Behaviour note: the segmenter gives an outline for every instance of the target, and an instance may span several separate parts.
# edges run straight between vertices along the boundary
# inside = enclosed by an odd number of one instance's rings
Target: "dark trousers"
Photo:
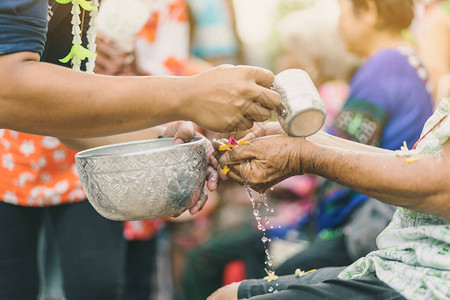
[[[60,258],[64,292],[68,300],[84,299],[83,300],[120,299],[122,291],[122,282],[124,249],[123,224],[105,219],[94,210],[86,200],[79,203],[39,208],[23,207],[0,203],[0,300],[35,300],[38,294],[39,284],[37,262],[37,248],[39,231],[46,217],[50,219],[52,232]]]
[[[156,237],[146,241],[127,241],[127,250],[125,284],[124,300],[150,300],[156,290],[157,285],[155,276],[153,276],[156,266],[157,237]]]
[[[186,265],[184,280],[185,300],[205,300],[209,295],[222,286],[224,268],[226,264],[234,260],[242,260],[246,266],[246,278],[259,278],[265,275],[264,270],[264,262],[265,258],[264,249],[261,240],[262,234],[254,229],[248,228],[235,232],[230,231],[216,235],[203,245],[195,249],[189,253]]]
[[[368,275],[358,279],[346,280],[338,279],[338,276],[346,267],[335,267],[333,268],[324,268],[300,277],[293,275],[281,276],[276,280],[269,282],[265,280],[251,280],[243,281],[239,287],[238,294],[238,299],[267,300],[297,300],[301,299],[316,300],[324,300],[322,299],[335,300],[349,299],[356,300],[406,300],[403,296],[378,279],[374,274]],[[272,292],[277,290],[277,293]]]
[[[333,267],[346,266],[352,263],[353,261],[348,254],[343,236],[335,237],[328,240],[321,240],[318,238],[314,241],[305,249],[287,260],[275,270],[277,275],[289,275],[294,274],[295,270],[299,268],[304,271],[326,267]]]

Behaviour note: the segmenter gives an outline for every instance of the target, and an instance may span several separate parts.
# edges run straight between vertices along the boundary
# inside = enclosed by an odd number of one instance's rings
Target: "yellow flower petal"
[[[421,158],[418,157],[414,157],[416,158],[410,158],[406,159],[406,163],[409,163],[407,164],[412,163],[417,161]]]
[[[222,151],[230,149],[236,146],[237,145],[227,144],[225,145],[223,145],[219,147],[219,150]]]
[[[263,278],[263,279],[269,282],[276,280],[279,278],[274,272],[269,272],[265,267],[264,271],[265,269],[265,272],[269,275]]]
[[[222,174],[227,175],[227,174],[230,170],[231,169],[227,166],[229,165],[224,165],[224,166],[221,172]]]
[[[250,144],[250,142],[243,140],[239,140],[238,143],[238,145],[245,145]]]

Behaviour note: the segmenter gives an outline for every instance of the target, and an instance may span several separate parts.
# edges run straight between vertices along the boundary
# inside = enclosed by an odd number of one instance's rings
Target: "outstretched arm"
[[[416,155],[412,156],[416,161],[407,162],[407,158],[398,156],[395,152],[389,151],[377,153],[365,151],[353,151],[321,146],[313,146],[310,162],[305,165],[305,172],[320,175],[384,202],[421,212],[445,218],[450,220],[450,184],[448,180],[450,173],[450,142],[447,142],[441,151],[434,155]]]
[[[230,131],[250,128],[254,121],[261,121],[270,117],[270,110],[279,105],[279,95],[267,88],[272,84],[274,76],[271,72],[256,67],[239,67],[221,66],[192,77],[114,77],[82,73],[39,61],[39,55],[31,52],[20,52],[0,56],[0,128],[6,128],[29,133],[62,137],[88,137],[103,136],[133,131],[177,120],[189,120],[213,131]]]
[[[450,185],[448,181],[450,174],[450,142],[446,143],[441,151],[433,155],[414,155],[418,160],[408,163],[405,157],[400,157],[393,151],[385,150],[378,152],[367,146],[360,148],[345,147],[348,143],[334,137],[328,144],[322,139],[320,144],[303,139],[283,136],[274,136],[253,140],[251,145],[242,145],[224,154],[220,159],[221,164],[227,164],[231,170],[228,176],[242,183],[246,179],[257,191],[263,191],[287,177],[307,173],[319,175],[387,203],[445,218],[450,220]]]

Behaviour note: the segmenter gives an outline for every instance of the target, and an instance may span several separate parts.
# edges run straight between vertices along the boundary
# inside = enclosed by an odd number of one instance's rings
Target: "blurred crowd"
[[[251,64],[269,68],[276,74],[286,69],[297,68],[305,70],[312,79],[327,107],[327,116],[323,131],[358,142],[397,151],[405,143],[410,147],[416,142],[427,119],[442,98],[450,96],[450,0],[416,0],[411,10],[398,11],[387,5],[379,4],[376,19],[367,21],[377,25],[370,32],[358,25],[344,7],[347,1],[329,0],[235,0],[128,0],[126,7],[120,0],[103,0],[99,11],[95,73],[120,76],[169,75],[194,75],[220,64]],[[244,187],[229,180],[222,182],[217,191],[210,192],[207,204],[199,214],[192,216],[187,212],[177,218],[123,222],[125,257],[116,259],[125,261],[122,279],[124,299],[187,300],[202,300],[222,286],[243,279],[265,277],[265,268],[270,268],[280,275],[293,274],[297,268],[308,270],[328,266],[346,266],[375,249],[375,238],[391,220],[394,208],[328,180],[314,176],[297,176],[284,181],[266,192],[270,210],[261,205],[261,212],[269,217],[266,234],[272,241],[267,244],[274,263],[273,267],[267,266],[262,233],[257,227],[248,195]],[[45,222],[40,233],[40,252],[41,300],[64,299],[64,276],[51,222]],[[202,128],[196,129],[210,139],[225,137]],[[249,22],[259,40],[248,38]],[[261,196],[254,192],[254,198],[258,200]],[[351,0],[356,4],[366,1]],[[359,12],[366,11],[363,5]]]

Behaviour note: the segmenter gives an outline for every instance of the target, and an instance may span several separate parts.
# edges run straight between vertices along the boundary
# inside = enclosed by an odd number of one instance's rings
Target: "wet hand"
[[[242,184],[247,183],[257,192],[264,192],[271,187],[286,178],[304,173],[299,154],[302,149],[302,144],[307,142],[303,139],[284,136],[271,136],[252,140],[250,145],[242,145],[222,154],[219,161],[223,168],[226,164],[230,170],[227,174],[228,177]]]

